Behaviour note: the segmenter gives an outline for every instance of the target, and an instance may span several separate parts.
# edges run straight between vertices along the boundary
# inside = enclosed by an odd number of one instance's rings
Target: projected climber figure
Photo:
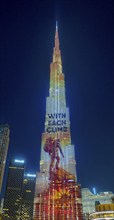
[[[49,169],[50,175],[51,175],[53,171],[59,169],[60,158],[59,153],[60,152],[62,156],[63,157],[64,157],[60,144],[60,140],[58,139],[55,140],[50,137],[50,138],[47,139],[45,144],[44,147],[44,151],[48,152],[51,158],[50,167],[50,171]]]

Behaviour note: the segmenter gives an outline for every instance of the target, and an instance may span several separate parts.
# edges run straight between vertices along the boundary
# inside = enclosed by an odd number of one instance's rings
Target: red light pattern
[[[36,185],[36,192],[34,208],[34,220],[82,220],[82,211],[81,190],[80,186],[77,182],[76,177],[76,171],[75,167],[76,163],[75,158],[74,147],[71,143],[70,124],[69,114],[69,110],[66,106],[65,90],[64,75],[62,71],[62,67],[61,52],[59,46],[58,28],[56,28],[55,41],[55,46],[53,52],[53,61],[50,66],[50,83],[49,96],[46,100],[46,112],[45,131],[42,135],[42,146],[41,151],[40,170]]]
[[[36,199],[35,207],[35,211],[34,220],[63,220],[61,219],[68,220],[75,220],[77,219],[82,220],[82,209],[81,196],[81,192],[80,185],[77,185],[73,179],[72,181],[66,178],[66,180],[51,180],[49,185],[49,189],[43,193],[38,195]]]
[[[82,209],[81,196],[80,185],[76,185],[75,178],[74,176],[63,169],[63,168],[59,167],[58,154],[58,149],[60,149],[61,153],[62,155],[62,153],[59,140],[53,140],[52,138],[48,138],[50,139],[47,139],[45,144],[44,146],[44,150],[51,155],[50,170],[50,181],[48,190],[42,193],[37,195],[35,205],[34,220],[57,220],[61,219],[68,220],[66,219],[72,220],[77,218],[80,220],[82,219]],[[56,165],[54,169],[54,160],[57,159]]]

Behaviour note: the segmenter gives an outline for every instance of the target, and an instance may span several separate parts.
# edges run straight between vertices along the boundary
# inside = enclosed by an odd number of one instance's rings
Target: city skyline
[[[59,31],[63,61],[63,71],[65,74],[66,82],[67,104],[70,108],[72,142],[76,144],[76,152],[78,180],[82,185],[82,187],[96,187],[98,191],[107,190],[113,191],[113,130],[112,119],[113,109],[112,101],[113,97],[112,90],[112,66],[111,60],[112,56],[111,45],[112,40],[111,31],[111,4],[101,2],[105,7],[94,8],[90,2],[86,6],[83,1],[83,8],[77,1],[77,5],[69,3],[70,10],[65,6],[66,11],[63,12],[64,1],[61,2],[61,9],[59,3],[59,16],[58,20],[59,26]],[[29,3],[25,1],[25,5],[19,7],[16,2],[12,7],[7,4],[2,13],[3,19],[2,36],[1,36],[3,44],[2,49],[2,74],[1,83],[2,99],[1,124],[6,123],[10,124],[10,143],[8,157],[8,161],[13,157],[17,156],[17,151],[20,158],[26,159],[26,164],[29,164],[29,169],[37,171],[39,167],[37,158],[40,159],[41,134],[44,130],[45,110],[45,97],[48,96],[49,78],[49,64],[52,57],[53,39],[54,35],[55,23],[53,8],[50,3],[45,10],[43,4]],[[85,14],[85,23],[82,11],[76,15],[73,9],[75,5],[75,10],[82,9]],[[40,10],[45,11],[48,18],[43,20]],[[67,20],[67,12],[72,16]],[[89,10],[84,11],[84,6]],[[90,10],[95,13],[87,13]],[[75,106],[73,99],[75,96]],[[91,16],[92,20],[88,22]],[[75,19],[75,24],[72,23]],[[97,21],[97,14],[99,19]]]

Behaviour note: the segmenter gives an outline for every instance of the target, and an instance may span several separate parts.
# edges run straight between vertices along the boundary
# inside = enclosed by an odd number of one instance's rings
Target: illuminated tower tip
[[[56,21],[56,31],[58,31],[58,21]]]
[[[61,55],[59,47],[59,40],[58,27],[58,23],[56,20],[56,24],[55,37],[55,42],[53,56],[53,62],[58,62],[60,65],[61,61]]]

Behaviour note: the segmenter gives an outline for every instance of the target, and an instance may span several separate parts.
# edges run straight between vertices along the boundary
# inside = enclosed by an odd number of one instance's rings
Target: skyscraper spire
[[[70,124],[69,109],[66,105],[65,86],[64,74],[62,70],[61,53],[59,45],[58,25],[56,21],[55,39],[55,43],[53,51],[53,60],[50,65],[50,80],[49,95],[46,99],[46,104],[45,127],[44,131],[42,134],[41,158],[40,161],[40,171],[37,176],[36,183],[36,188],[34,210],[34,220],[68,220],[75,219],[82,220],[82,215],[81,194],[80,185],[77,184],[76,165],[74,145],[72,145],[71,139]]]
[[[56,31],[58,31],[58,21],[56,21]]]
[[[55,38],[55,44],[53,54],[53,62],[57,62],[61,64],[61,52],[59,48],[59,41],[58,28],[58,23],[56,20],[56,25]]]

